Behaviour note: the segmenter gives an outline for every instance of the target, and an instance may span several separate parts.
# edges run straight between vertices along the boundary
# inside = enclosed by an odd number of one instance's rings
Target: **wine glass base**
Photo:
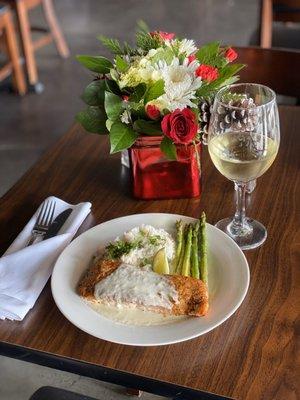
[[[216,222],[215,226],[224,232],[234,240],[242,250],[248,250],[256,248],[262,245],[265,241],[267,237],[267,231],[265,227],[259,222],[250,218],[246,218],[246,225],[251,229],[246,229],[243,234],[237,235],[233,234],[231,230],[232,222],[232,218],[226,218]]]

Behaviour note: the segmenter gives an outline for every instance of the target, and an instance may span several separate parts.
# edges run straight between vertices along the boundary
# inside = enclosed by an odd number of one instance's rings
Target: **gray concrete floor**
[[[36,365],[4,357],[0,358],[0,400],[28,400],[33,393],[39,388],[43,386],[52,386],[69,390],[73,392],[91,396],[96,399],[103,400],[122,400],[137,399],[137,397],[127,396],[123,387],[106,383],[69,373],[67,373]],[[143,392],[142,400],[159,400],[163,399],[162,397]]]
[[[245,45],[257,43],[257,35],[259,8],[259,0],[90,0],[55,0],[57,13],[71,50],[71,57],[62,61],[57,55],[54,45],[50,45],[40,50],[36,55],[40,80],[46,87],[41,95],[30,93],[21,99],[7,90],[7,82],[0,84],[0,195],[4,194],[40,156],[54,142],[73,124],[75,114],[84,106],[79,97],[84,87],[91,80],[91,75],[76,62],[75,55],[80,53],[105,55],[105,51],[95,37],[99,34],[103,34],[132,42],[134,37],[134,29],[137,19],[144,19],[151,29],[158,29],[175,32],[179,35],[195,39],[199,44],[220,39],[224,44]],[[6,358],[0,356],[0,400],[26,400],[39,386],[50,385],[71,389],[101,399],[123,399],[122,389],[71,374],[64,373]],[[31,15],[32,21],[40,23],[43,19],[39,10],[33,10]],[[143,398],[154,398],[149,394]]]

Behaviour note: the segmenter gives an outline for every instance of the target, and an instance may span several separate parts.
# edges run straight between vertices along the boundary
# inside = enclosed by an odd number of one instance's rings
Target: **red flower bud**
[[[162,129],[165,135],[171,139],[174,143],[181,144],[187,144],[191,142],[195,137],[198,130],[198,126],[195,114],[188,108],[181,110],[178,109],[171,113],[165,115],[161,123]]]
[[[127,95],[123,95],[121,96],[123,101],[128,102],[129,98],[129,96]]]
[[[196,75],[206,81],[211,82],[217,79],[219,75],[218,70],[218,69],[209,65],[202,64],[197,68],[196,73]]]
[[[229,61],[227,62],[231,62],[235,60],[238,56],[237,52],[232,48],[228,48],[225,53],[225,58]]]
[[[171,33],[160,31],[152,31],[154,32],[150,32],[150,34],[152,37],[157,36],[161,39],[164,40],[171,40],[175,37],[175,33]]]
[[[188,56],[188,62],[189,64],[197,59],[195,54],[192,54]]]
[[[159,119],[160,115],[160,111],[156,106],[152,104],[148,104],[146,107],[146,113],[149,118],[153,120],[155,120]]]

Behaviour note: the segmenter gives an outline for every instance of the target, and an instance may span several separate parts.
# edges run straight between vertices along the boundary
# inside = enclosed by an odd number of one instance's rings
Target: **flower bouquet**
[[[78,61],[95,74],[93,81],[86,88],[82,96],[87,108],[77,114],[77,119],[87,131],[96,133],[109,135],[111,154],[129,149],[130,159],[133,176],[133,192],[136,197],[147,198],[194,197],[200,195],[200,163],[201,135],[207,124],[209,106],[217,90],[223,86],[238,81],[237,72],[242,68],[242,64],[232,63],[238,56],[232,48],[222,47],[216,42],[197,48],[193,40],[176,38],[174,33],[158,31],[150,32],[144,23],[140,21],[136,35],[136,47],[131,47],[127,42],[121,45],[118,40],[101,36],[100,40],[113,54],[113,61],[101,56],[77,55]]]

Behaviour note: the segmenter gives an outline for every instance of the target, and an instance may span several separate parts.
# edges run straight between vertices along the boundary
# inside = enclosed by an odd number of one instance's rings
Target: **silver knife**
[[[43,240],[48,239],[57,235],[59,231],[62,227],[70,215],[73,210],[72,208],[68,208],[57,216],[52,223],[49,228],[43,239]]]

